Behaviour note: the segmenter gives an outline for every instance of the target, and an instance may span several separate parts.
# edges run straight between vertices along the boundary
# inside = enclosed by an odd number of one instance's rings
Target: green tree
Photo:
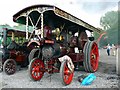
[[[109,11],[111,12],[107,12],[104,16],[102,16],[100,20],[100,25],[105,29],[103,30],[116,29],[117,26],[118,28],[118,12],[116,11]]]
[[[112,11],[105,13],[105,15],[101,17],[100,22],[100,24],[107,33],[105,37],[107,37],[106,40],[106,42],[112,44],[113,43],[114,44],[118,44],[118,11]],[[105,45],[102,43],[105,43],[103,39],[101,42],[101,45]]]

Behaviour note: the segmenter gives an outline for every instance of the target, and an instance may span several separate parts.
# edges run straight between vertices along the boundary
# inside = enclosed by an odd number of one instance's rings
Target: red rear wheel
[[[91,68],[91,72],[92,70],[95,71],[98,69],[99,55],[98,47],[96,43],[94,43],[96,42],[92,43],[91,47],[90,45],[91,49],[89,52],[90,52],[90,58]]]
[[[60,75],[62,79],[62,83],[65,85],[67,85],[71,83],[73,78],[74,73],[73,75],[74,72],[71,72],[67,65],[67,61],[66,60],[62,62],[60,70]]]
[[[98,47],[96,43],[96,42],[91,41],[93,42],[88,41],[90,42],[86,42],[85,46],[84,47],[84,58],[85,58],[83,63],[84,67],[87,72],[93,72],[97,71],[98,67],[99,59],[99,54]]]
[[[35,80],[35,81],[39,80],[43,77],[44,73],[44,67],[45,69],[44,64],[42,60],[38,58],[33,58],[35,59],[31,60],[29,67],[29,71],[31,79]]]

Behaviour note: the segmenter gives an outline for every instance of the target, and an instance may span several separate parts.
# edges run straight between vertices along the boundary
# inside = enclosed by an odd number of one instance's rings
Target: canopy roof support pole
[[[14,32],[12,32],[12,35],[11,40],[14,41]]]
[[[43,38],[43,11],[41,14],[41,38]]]
[[[26,38],[28,41],[28,13],[26,16]]]
[[[40,15],[36,23],[35,27],[37,27],[38,24],[40,20],[41,16],[42,15]]]

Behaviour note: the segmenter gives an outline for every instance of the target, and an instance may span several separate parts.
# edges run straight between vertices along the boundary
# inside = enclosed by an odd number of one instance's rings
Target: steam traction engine
[[[97,43],[93,41],[93,37],[88,38],[86,33],[85,30],[87,30],[91,32],[95,31],[99,33],[101,31],[96,28],[73,16],[58,8],[54,6],[46,5],[35,5],[26,8],[17,13],[13,16],[13,20],[18,23],[25,24],[26,24],[26,35],[28,32],[28,26],[32,26],[33,28],[32,34],[28,36],[27,34],[26,37],[29,41],[28,46],[35,46],[35,47],[31,52],[29,55],[29,63],[30,61],[29,67],[29,71],[30,77],[34,80],[40,80],[46,71],[47,72],[51,74],[52,73],[61,71],[60,72],[60,76],[64,85],[67,85],[71,83],[73,76],[74,72],[74,68],[79,68],[79,66],[84,66],[86,72],[93,72],[97,71],[98,67],[99,54],[98,49]],[[33,37],[32,39],[30,38]]]
[[[0,56],[1,54],[0,63],[1,63],[0,67],[0,71],[4,70],[3,71],[7,74],[10,75],[15,73],[17,69],[17,65],[19,65],[21,67],[25,67],[29,64],[28,61],[28,56],[30,52],[30,51],[27,47],[27,43],[26,45],[27,41],[26,43],[23,39],[25,36],[25,32],[17,30],[10,29],[6,28],[3,28],[3,35],[2,33],[3,39],[3,48],[0,48]]]

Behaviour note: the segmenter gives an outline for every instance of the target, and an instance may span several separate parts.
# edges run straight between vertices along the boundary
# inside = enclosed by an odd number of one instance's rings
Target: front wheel
[[[30,78],[36,81],[40,80],[43,76],[44,74],[44,68],[45,68],[44,64],[42,60],[38,58],[33,58],[35,59],[31,60],[29,67],[29,70]]]
[[[11,75],[15,73],[16,71],[16,65],[17,67],[15,60],[11,59],[8,59],[4,62],[3,66],[3,70],[6,74]]]
[[[61,65],[60,70],[60,76],[62,80],[63,85],[68,85],[72,82],[74,71],[72,73],[68,67],[67,62],[67,60],[64,60]]]
[[[99,59],[99,55],[98,44],[97,46],[96,42],[92,41],[89,41],[85,43],[84,50],[84,59],[83,63],[84,67],[87,72],[93,72],[97,71],[98,67]]]

